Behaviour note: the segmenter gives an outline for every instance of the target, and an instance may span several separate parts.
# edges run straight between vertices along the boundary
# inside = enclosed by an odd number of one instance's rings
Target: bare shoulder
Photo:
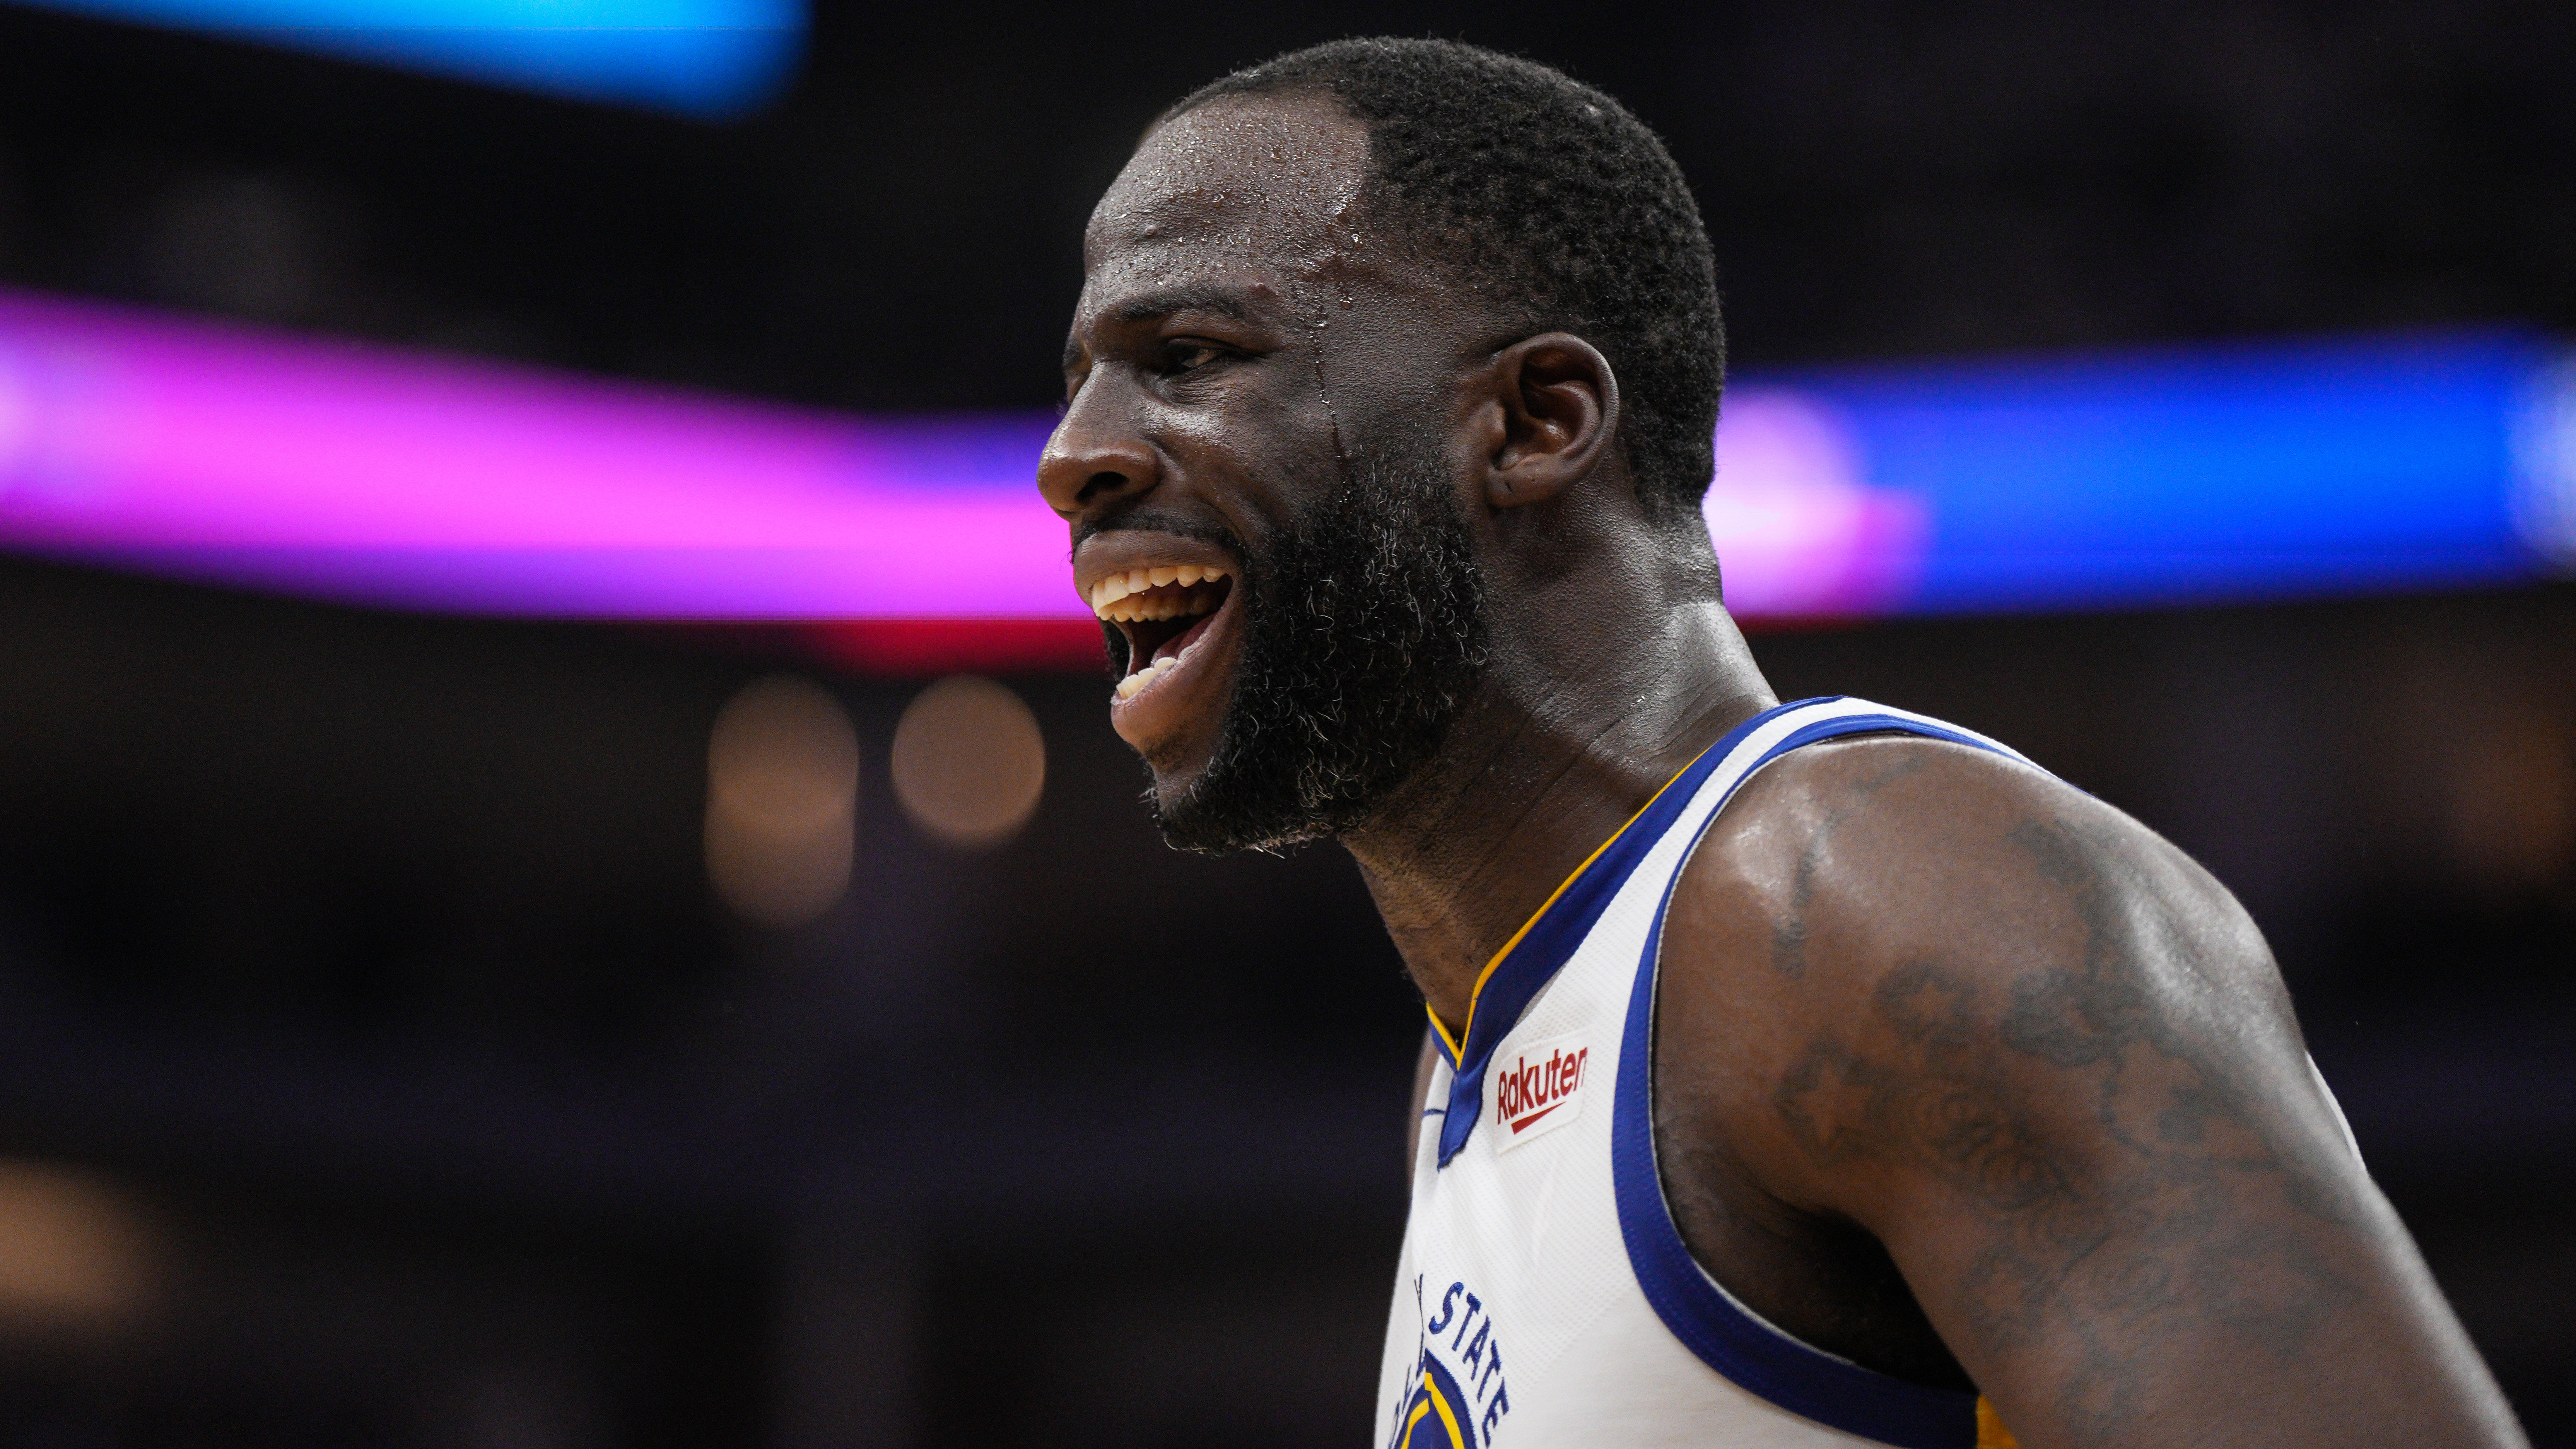
[[[2186,1442],[2498,1444],[2515,1442],[2511,1421],[2387,1204],[2370,1184],[2308,1062],[2288,1000],[2261,934],[2227,891],[2178,849],[2110,806],[2007,757],[1938,741],[1881,737],[1810,747],[1748,781],[1688,865],[1666,926],[1656,1035],[1657,1132],[1686,1140],[1670,1161],[1722,1161],[1788,1214],[1860,1226],[1881,1242],[1934,1329],[2027,1445],[2131,1442],[2152,1422]]]
[[[1995,931],[2053,957],[2063,938],[2103,927],[2156,929],[2267,1006],[2286,1007],[2261,934],[2223,886],[2176,848],[2132,818],[2036,768],[1987,750],[1919,737],[1875,736],[1811,747],[1786,756],[1749,780],[1703,841],[1682,888],[1693,908],[1715,902],[1757,909],[1774,927],[1768,961],[1782,980],[1803,981],[1817,956],[1914,956]],[[2154,922],[2093,918],[2122,904],[2150,910]]]
[[[2125,814],[2029,766],[1989,751],[1916,737],[1871,737],[1796,751],[1749,781],[1703,841],[1676,894],[1665,943],[1664,1039],[1685,1062],[1703,1039],[1732,1067],[1710,1097],[1767,1181],[1830,1198],[1847,1195],[1872,1154],[1909,1153],[1889,1115],[1928,1107],[1896,1098],[1901,1080],[1971,1073],[1998,1099],[2025,1073],[2036,1108],[2157,1142],[2214,1125],[2216,1084],[2275,1087],[2304,1144],[2340,1150],[2339,1130],[2310,1084],[2295,1019],[2261,934],[2229,892],[2180,851]],[[2070,1093],[2064,1070],[2115,1066],[2131,1077],[2188,1061],[2191,1092],[2155,1092],[2147,1120],[2115,1122],[2142,1107],[2095,1083]],[[1970,1172],[2019,1171],[2005,1137],[1986,1136]]]

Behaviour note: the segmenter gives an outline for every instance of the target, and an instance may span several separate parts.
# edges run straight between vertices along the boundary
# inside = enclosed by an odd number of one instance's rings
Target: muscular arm
[[[2522,1436],[2392,1212],[2350,1150],[2314,1077],[2269,951],[2234,899],[2174,848],[2110,808],[2000,757],[1928,741],[1870,740],[1800,752],[1748,784],[1686,873],[1667,932],[1658,1043],[1659,1124],[1719,1147],[1666,1154],[1669,1194],[1704,1186],[1670,1177],[1721,1170],[1760,1216],[1876,1238],[1938,1335],[2024,1445],[2519,1445]]]

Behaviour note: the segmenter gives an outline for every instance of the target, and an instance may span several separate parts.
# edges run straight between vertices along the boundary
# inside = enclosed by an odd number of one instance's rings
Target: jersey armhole
[[[1862,1367],[1791,1337],[1743,1305],[1708,1273],[1684,1244],[1662,1189],[1656,1156],[1652,1111],[1654,1012],[1663,929],[1674,892],[1725,801],[1708,812],[1663,890],[1634,981],[1622,1034],[1613,1110],[1612,1165],[1618,1219],[1634,1277],[1660,1320],[1703,1363],[1744,1390],[1808,1420],[1901,1449],[1975,1449],[1996,1439],[1984,1430],[1993,1417],[1978,1394],[1919,1385]],[[1728,797],[1765,764],[1798,747],[1848,735],[1902,733],[1983,748],[2029,764],[2024,757],[1978,735],[1890,710],[1824,720],[1789,734],[1723,786]]]

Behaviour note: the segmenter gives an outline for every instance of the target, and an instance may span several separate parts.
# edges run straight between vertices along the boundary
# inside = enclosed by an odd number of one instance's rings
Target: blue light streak
[[[27,0],[43,8],[107,19],[211,32],[227,37],[584,100],[639,105],[714,120],[742,116],[782,93],[801,58],[808,16],[805,0]]]
[[[2576,494],[2576,477],[2531,445],[2534,418],[2556,417],[2566,376],[2549,341],[2532,332],[2497,331],[2180,348],[1997,361],[1843,368],[1764,378],[1827,407],[1846,430],[1868,485],[1917,500],[1929,526],[1899,613],[2099,607],[2502,584],[2547,575],[2563,542],[2540,533]]]

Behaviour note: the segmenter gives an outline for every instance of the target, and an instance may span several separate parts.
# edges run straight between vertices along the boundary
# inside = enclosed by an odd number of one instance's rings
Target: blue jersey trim
[[[1612,1157],[1617,1210],[1632,1272],[1663,1324],[1693,1353],[1732,1382],[1784,1409],[1836,1429],[1903,1449],[1973,1449],[1977,1441],[1977,1395],[1918,1385],[1861,1367],[1799,1342],[1757,1318],[1725,1292],[1692,1257],[1673,1220],[1658,1177],[1653,1136],[1652,1075],[1653,1014],[1663,924],[1675,889],[1697,846],[1695,840],[1664,889],[1632,989],[1615,1088]],[[1940,739],[2022,758],[1990,740],[1948,727],[1888,713],[1834,718],[1793,731],[1769,749],[1737,779],[1728,796],[1765,763],[1807,744],[1855,734],[1898,732]],[[1703,836],[1725,806],[1722,800],[1700,825]]]
[[[1497,1045],[1515,1027],[1527,1006],[1572,956],[1638,864],[1683,813],[1705,780],[1750,733],[1783,713],[1834,700],[1810,699],[1780,705],[1747,720],[1699,755],[1579,871],[1525,929],[1502,961],[1496,963],[1477,995],[1466,1038],[1452,1063],[1454,1075],[1439,1140],[1438,1165],[1445,1167],[1466,1144],[1481,1115],[1483,1080]],[[1444,1041],[1440,1047],[1444,1058],[1451,1056]]]

